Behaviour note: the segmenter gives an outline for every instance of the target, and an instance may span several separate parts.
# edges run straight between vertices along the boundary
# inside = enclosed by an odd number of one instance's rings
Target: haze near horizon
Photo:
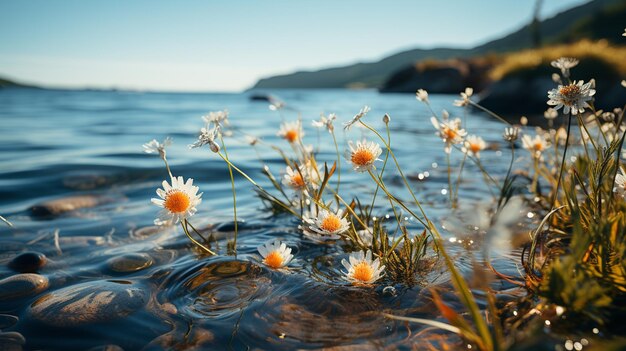
[[[0,76],[22,82],[51,87],[84,88],[110,88],[175,91],[238,91],[251,87],[259,78],[302,70],[310,70],[358,62],[374,61],[404,49],[442,47],[468,48],[505,35],[523,26],[531,20],[535,1],[517,2],[490,1],[470,2],[459,0],[443,2],[410,1],[406,0],[383,4],[375,1],[352,1],[334,2],[326,0],[309,3],[282,0],[269,3],[188,0],[174,3],[142,0],[129,3],[123,1],[87,2],[77,0],[58,2],[35,0],[16,1],[0,0]],[[588,1],[582,0],[544,0],[541,10],[541,18],[546,18]]]

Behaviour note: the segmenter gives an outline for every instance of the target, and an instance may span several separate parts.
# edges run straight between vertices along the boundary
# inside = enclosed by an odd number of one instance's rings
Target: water
[[[440,318],[426,288],[448,285],[447,274],[439,267],[422,275],[415,286],[395,285],[395,293],[382,292],[386,281],[372,288],[352,287],[343,280],[339,262],[346,257],[340,246],[326,247],[304,240],[297,228],[298,222],[287,215],[271,216],[244,179],[237,177],[238,214],[241,221],[237,257],[226,256],[226,240],[232,237],[232,197],[227,167],[207,149],[188,150],[202,124],[200,116],[210,111],[229,109],[235,135],[226,139],[229,153],[237,165],[267,188],[271,187],[260,172],[265,162],[277,177],[282,171],[280,155],[265,146],[258,147],[263,162],[243,138],[246,133],[289,150],[285,142],[275,136],[282,118],[295,121],[299,113],[305,123],[305,142],[319,145],[318,160],[335,161],[334,149],[326,132],[317,133],[309,124],[322,113],[335,112],[343,123],[367,104],[373,108],[365,120],[382,129],[382,114],[391,114],[392,146],[429,216],[441,226],[462,271],[468,275],[473,269],[471,254],[479,253],[483,232],[477,223],[492,201],[477,166],[467,163],[459,194],[461,211],[451,212],[448,204],[446,159],[441,140],[435,137],[428,110],[411,95],[381,95],[374,91],[317,90],[272,92],[289,104],[283,115],[269,110],[266,102],[251,101],[248,94],[194,94],[0,89],[0,211],[15,227],[0,226],[0,279],[17,274],[7,265],[18,254],[30,250],[45,254],[49,261],[38,272],[50,280],[46,291],[0,301],[0,313],[17,316],[20,320],[2,330],[22,333],[26,349],[79,349],[114,344],[126,349],[196,348],[289,350],[351,345],[410,349],[412,344],[441,338],[441,332],[382,318],[380,311],[425,318]],[[161,140],[168,135],[175,139],[167,154],[174,174],[192,178],[205,194],[192,223],[218,238],[219,257],[206,257],[194,248],[179,228],[158,228],[152,224],[158,209],[149,202],[167,174],[158,156],[143,154],[141,145],[153,138]],[[43,322],[33,313],[34,306],[47,303],[56,290],[86,283],[100,290],[110,286],[134,287],[145,294],[136,309],[113,312],[111,318],[64,325]],[[502,124],[482,114],[469,114],[465,125],[471,134],[480,134],[494,149],[482,152],[484,167],[495,177],[504,175],[511,155],[501,140]],[[280,238],[293,247],[296,259],[288,272],[271,271],[260,264],[256,247],[271,238]],[[342,193],[347,200],[355,194],[370,202],[373,189],[367,175],[350,171],[344,161]],[[46,201],[81,195],[91,205],[57,215],[42,215],[31,207]],[[496,264],[504,273],[515,274],[519,251],[505,249]],[[437,112],[444,108],[461,117],[464,111],[451,105],[454,96],[430,96],[432,105]],[[128,257],[145,261],[133,271],[122,272],[112,269],[111,260]],[[345,135],[337,125],[342,150],[348,140],[371,135],[356,127]],[[402,192],[401,178],[390,171],[385,179],[394,191]],[[378,217],[390,213],[383,200],[379,200]],[[409,218],[411,229],[419,230],[418,223]],[[453,163],[458,165],[459,157],[453,154]],[[498,283],[504,291],[512,286]]]

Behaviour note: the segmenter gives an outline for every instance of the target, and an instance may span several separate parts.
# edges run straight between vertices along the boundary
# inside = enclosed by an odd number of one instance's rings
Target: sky
[[[286,0],[184,0],[172,1],[150,0],[0,0],[0,77],[51,87],[86,88],[114,88],[171,91],[240,91],[251,87],[259,78],[302,70],[310,70],[358,62],[374,61],[405,49],[438,47],[443,46],[468,48],[505,35],[523,26],[531,20],[535,0],[392,0],[386,1],[364,0],[322,0],[308,1]],[[561,11],[583,3],[588,0],[544,0],[541,13],[542,18],[550,17]]]

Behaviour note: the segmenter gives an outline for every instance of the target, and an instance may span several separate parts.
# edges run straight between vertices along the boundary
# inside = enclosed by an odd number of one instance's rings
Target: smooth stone
[[[151,256],[147,254],[143,253],[133,253],[127,254],[110,258],[107,262],[108,267],[113,271],[121,273],[125,273],[134,272],[150,267],[154,262]]]
[[[33,295],[43,291],[49,287],[49,280],[44,276],[38,274],[28,273],[24,274],[19,274],[0,280],[0,300],[13,299]]]
[[[107,322],[127,316],[144,306],[147,300],[146,294],[141,287],[129,281],[111,280],[103,280],[77,284],[51,292],[41,297],[30,306],[29,315],[34,319],[45,324],[60,327],[68,327],[93,323]]]
[[[16,324],[19,320],[20,319],[16,316],[5,314],[0,314],[0,330],[9,328],[10,327]]]
[[[35,216],[40,217],[45,217],[54,216],[84,208],[89,208],[94,207],[104,202],[102,197],[91,195],[79,195],[77,196],[73,196],[61,198],[40,203],[35,205],[30,208],[31,213]]]
[[[0,350],[4,351],[12,350],[10,351],[17,350],[22,350],[22,345],[26,344],[26,341],[23,335],[17,332],[0,332]]]
[[[47,261],[47,257],[42,253],[36,252],[24,252],[15,257],[11,260],[8,267],[21,273],[35,273],[41,268],[46,265]]]

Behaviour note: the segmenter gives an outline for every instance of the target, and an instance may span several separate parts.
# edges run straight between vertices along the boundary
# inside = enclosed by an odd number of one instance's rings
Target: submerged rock
[[[132,253],[111,258],[107,261],[107,265],[112,271],[120,273],[127,273],[134,272],[150,267],[154,262],[151,256],[147,254],[143,253]]]
[[[19,274],[0,280],[0,300],[14,299],[34,295],[47,289],[49,285],[49,280],[44,276],[37,274],[27,273],[25,274]]]
[[[16,324],[19,320],[19,318],[15,316],[6,314],[0,314],[0,330],[9,328],[10,327]]]
[[[84,208],[89,208],[94,207],[105,202],[103,197],[92,195],[80,195],[78,196],[73,196],[56,199],[37,204],[31,207],[30,210],[33,216],[38,217],[46,217],[57,216],[69,212]]]
[[[9,268],[21,273],[34,273],[38,271],[47,264],[47,257],[43,253],[37,252],[24,252],[13,258],[9,263]]]
[[[48,325],[60,327],[68,327],[92,323],[106,322],[124,317],[136,311],[145,305],[147,299],[145,291],[139,286],[129,281],[107,280],[82,283],[51,292],[41,297],[29,307],[29,316],[33,319]]]
[[[17,332],[0,332],[0,350],[22,350],[22,345],[26,344],[26,341],[23,335]]]

